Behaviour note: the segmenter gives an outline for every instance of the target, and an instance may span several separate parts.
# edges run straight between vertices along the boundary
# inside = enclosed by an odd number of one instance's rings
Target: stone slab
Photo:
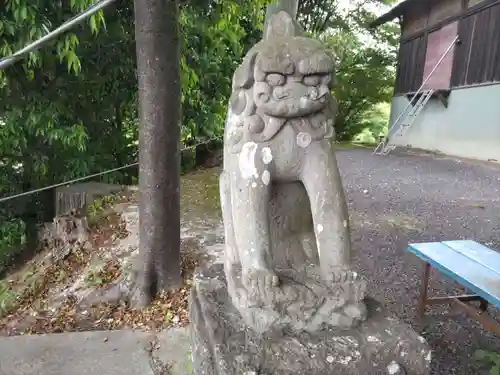
[[[89,374],[118,375],[157,375],[151,365],[150,355],[146,349],[149,341],[153,339],[153,335],[145,332],[128,330],[118,331],[100,331],[67,333],[44,335],[30,335],[0,338],[0,375],[85,375]],[[157,335],[157,349],[152,353],[164,363],[171,364],[171,375],[190,375],[188,331],[184,329],[165,330]]]
[[[431,352],[426,342],[409,326],[387,315],[376,301],[367,298],[368,319],[356,328],[344,330],[327,326],[315,333],[273,330],[261,335],[248,328],[229,298],[226,281],[222,265],[216,264],[197,271],[191,297],[190,314],[194,373],[198,375],[231,375],[236,374],[257,375],[314,375],[327,374],[346,375],[387,374],[426,375],[430,373]]]
[[[169,375],[192,375],[190,337],[190,330],[189,326],[184,328],[174,328],[166,330],[158,334],[158,349],[156,349],[155,354],[162,362],[170,365],[171,366]]]

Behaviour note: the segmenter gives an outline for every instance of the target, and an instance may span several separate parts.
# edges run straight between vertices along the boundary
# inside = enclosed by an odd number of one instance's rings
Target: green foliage
[[[474,359],[481,367],[485,367],[489,369],[489,375],[500,375],[500,354],[498,353],[482,350],[477,350],[474,354]]]
[[[117,0],[117,2],[92,16],[85,22],[0,73],[0,194],[6,196],[136,162],[138,152],[137,87],[133,11],[133,0]],[[213,1],[209,4],[190,2],[182,4],[181,15],[182,59],[182,93],[183,111],[182,142],[186,145],[193,144],[198,138],[222,134],[227,98],[229,94],[231,75],[242,55],[259,33],[257,25],[262,23],[264,1]],[[4,11],[0,13],[0,57],[7,56],[42,36],[91,5],[93,0],[41,3],[37,0],[8,0]],[[0,253],[20,243],[27,231],[29,240],[36,238],[36,223],[51,220],[55,204],[53,192],[49,191],[2,203],[0,207]],[[129,184],[137,182],[136,168],[105,175],[104,182]],[[27,246],[34,246],[33,241],[28,241]]]
[[[30,53],[19,62],[0,73],[0,196],[10,195],[136,162],[138,153],[137,86],[135,53],[133,0],[117,0],[116,2],[37,51]],[[260,38],[266,0],[186,0],[181,2],[180,22],[181,44],[182,121],[181,140],[185,147],[208,138],[222,135],[232,75],[243,55]],[[336,54],[338,69],[338,85],[335,92],[339,102],[337,132],[341,140],[349,140],[368,126],[376,130],[381,125],[367,119],[376,104],[389,101],[391,93],[397,30],[392,26],[383,27],[369,34],[364,27],[375,16],[366,4],[391,3],[378,0],[352,1],[349,10],[341,10],[339,1],[305,0],[300,2],[299,19],[310,33],[322,39]],[[95,2],[91,0],[72,0],[64,2],[41,2],[37,0],[7,0],[0,16],[0,57],[8,56],[41,37]],[[0,204],[0,254],[20,245],[35,246],[36,223],[51,220],[54,213],[54,194],[50,190]],[[125,184],[137,183],[137,168],[131,168],[103,176],[103,182]],[[195,166],[200,156],[199,149],[183,155],[184,166]],[[372,44],[364,43],[368,37]]]
[[[181,62],[182,74],[181,80],[182,86],[183,122],[181,140],[186,145],[194,144],[196,139],[211,137],[222,134],[226,112],[227,100],[230,94],[232,75],[244,52],[251,46],[241,42],[262,23],[263,12],[258,11],[264,6],[265,1],[260,1],[244,2],[222,1],[214,4],[214,8],[208,14],[200,13],[196,8],[185,7],[181,13],[180,21],[183,40],[182,58]]]
[[[381,7],[393,4],[392,0],[374,0],[370,1],[358,0],[351,1],[347,7],[345,3],[336,1],[305,0],[300,2],[299,11],[299,18],[309,31],[321,39],[336,57],[337,69],[337,84],[334,90],[338,103],[338,110],[335,127],[338,141],[349,141],[369,126],[379,127],[380,124],[369,123],[365,120],[372,115],[373,107],[379,103],[390,102],[395,73],[394,66],[398,42],[398,27],[391,24],[384,25],[376,30],[366,30],[367,25],[376,17],[374,10]],[[378,132],[377,128],[370,132]]]
[[[17,295],[10,287],[8,283],[0,280],[0,317],[8,313],[16,303]]]
[[[390,104],[382,102],[374,106],[369,110],[365,112],[364,117],[360,121],[361,124],[364,130],[356,135],[353,140],[359,142],[371,144],[378,143],[381,136],[385,136],[387,132],[387,127],[390,114]]]
[[[102,217],[105,210],[113,206],[113,205],[118,199],[118,194],[112,194],[96,198],[93,202],[87,205],[86,210],[86,215],[88,222],[89,227],[92,228],[97,227]]]
[[[324,38],[324,43],[336,53],[337,67],[337,86],[333,89],[339,105],[336,120],[336,126],[337,139],[341,141],[350,140],[365,128],[366,124],[363,120],[374,105],[383,102],[389,102],[392,95],[393,73],[390,65],[393,60],[391,54],[372,46],[362,43],[358,37],[348,32],[339,32],[338,34],[330,35]]]

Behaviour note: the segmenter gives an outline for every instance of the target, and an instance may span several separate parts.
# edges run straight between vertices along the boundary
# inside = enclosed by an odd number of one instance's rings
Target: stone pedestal
[[[297,375],[301,374],[370,375],[384,374],[389,375],[425,375],[430,373],[431,353],[424,339],[416,334],[411,327],[385,314],[377,302],[370,299],[365,300],[368,312],[367,320],[353,328],[342,329],[326,325],[321,329],[312,332],[283,329],[271,329],[263,333],[258,333],[247,325],[239,312],[233,305],[228,293],[227,282],[222,265],[216,264],[203,269],[199,269],[195,275],[191,298],[190,317],[192,325],[192,350],[193,370],[195,375]]]

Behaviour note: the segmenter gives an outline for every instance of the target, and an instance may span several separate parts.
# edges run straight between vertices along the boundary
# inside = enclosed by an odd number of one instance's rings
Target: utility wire
[[[85,11],[79,14],[65,22],[60,26],[36,41],[28,45],[12,55],[4,58],[0,59],[0,69],[4,69],[21,59],[23,56],[40,48],[44,45],[62,34],[71,28],[79,24],[84,20],[116,0],[101,0],[91,6]]]
[[[111,173],[117,171],[139,165],[138,161],[134,163],[128,164],[123,166],[111,169],[101,172],[74,179],[60,183],[55,184],[47,186],[42,188],[36,189],[13,195],[1,198],[0,199],[0,203],[10,200],[29,195],[52,189],[63,186],[70,185],[74,183],[86,180],[103,175]],[[213,141],[220,140],[222,137],[213,137],[203,142],[197,143],[191,146],[185,147],[180,150],[180,152],[188,150],[193,149],[201,145],[207,144]]]

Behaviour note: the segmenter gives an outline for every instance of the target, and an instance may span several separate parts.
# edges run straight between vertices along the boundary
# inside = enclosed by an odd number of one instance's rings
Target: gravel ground
[[[406,252],[408,242],[420,242],[465,239],[472,239],[500,250],[500,167],[481,163],[468,162],[435,156],[399,153],[384,157],[371,155],[371,149],[341,149],[336,153],[349,203],[352,231],[354,264],[369,281],[369,294],[384,303],[390,311],[422,332],[434,349],[433,374],[445,375],[452,374],[468,375],[480,373],[472,365],[471,357],[476,349],[482,349],[500,352],[500,339],[484,330],[475,322],[459,311],[454,311],[445,306],[429,308],[424,326],[416,326],[416,300],[422,267],[416,257]],[[434,271],[429,294],[447,294],[464,292],[453,281],[442,278]],[[495,308],[491,308],[491,315],[500,318]]]

